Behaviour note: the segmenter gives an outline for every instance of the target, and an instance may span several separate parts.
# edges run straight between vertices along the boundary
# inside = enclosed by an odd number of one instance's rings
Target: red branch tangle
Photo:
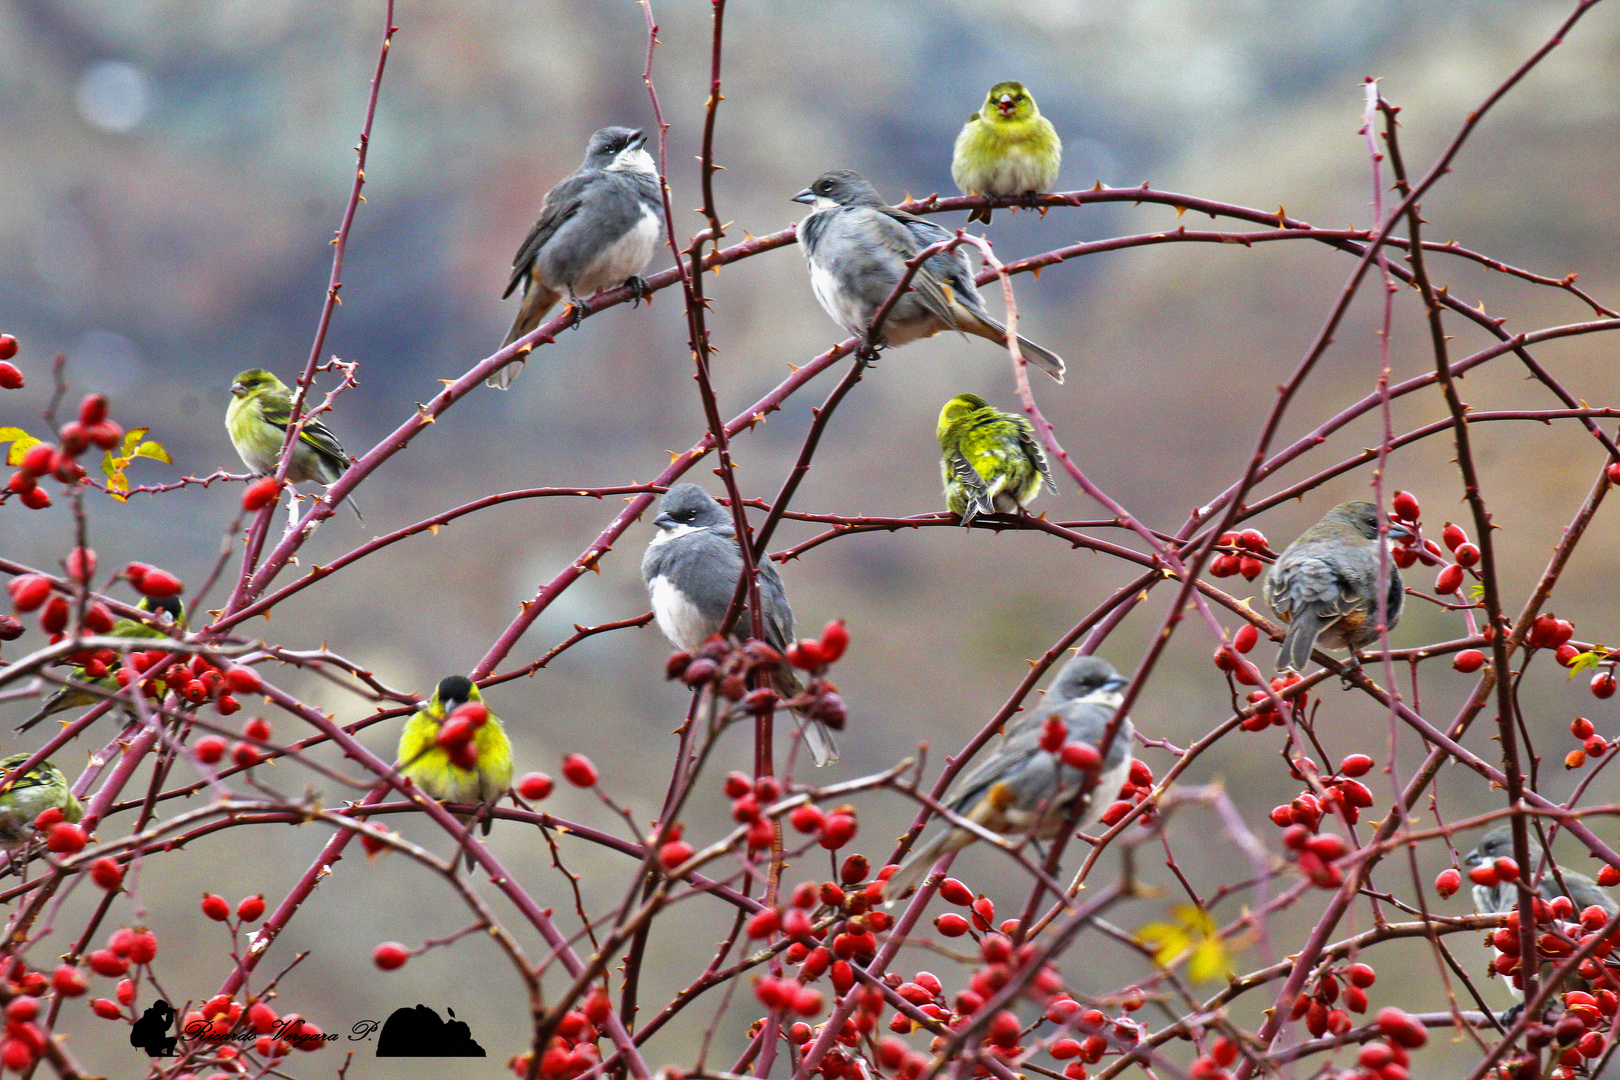
[[[1620,314],[1576,286],[1422,234],[1421,206],[1489,111],[1561,42],[1596,0],[1581,1],[1555,33],[1482,101],[1426,172],[1407,171],[1394,107],[1368,81],[1364,130],[1373,171],[1373,220],[1366,228],[1324,229],[1287,216],[1159,190],[1096,188],[1024,199],[928,198],[904,206],[920,215],[1032,202],[1049,218],[1095,203],[1153,204],[1233,224],[1075,243],[1003,266],[983,239],[960,231],[927,253],[964,246],[981,253],[980,285],[998,284],[1016,327],[1016,277],[1085,256],[1162,244],[1311,242],[1347,258],[1348,279],[1255,433],[1242,473],[1178,525],[1146,522],[1088,476],[1042,413],[1015,341],[1008,348],[1022,404],[1049,456],[1103,511],[1097,520],[987,515],[974,528],[1036,532],[1131,565],[1133,578],[1075,620],[930,784],[916,760],[820,787],[795,775],[790,723],[772,723],[787,704],[841,722],[846,707],[826,676],[861,633],[838,622],[780,655],[760,641],[757,571],[852,534],[959,526],[949,512],[898,518],[844,516],[791,506],[835,409],[858,386],[901,283],[866,336],[827,348],[734,418],[721,415],[711,380],[706,274],[796,241],[792,228],[729,246],[712,185],[721,100],[725,0],[714,0],[710,82],[699,166],[704,228],[680,248],[663,186],[674,266],[648,278],[649,290],[680,289],[706,429],[663,470],[634,485],[496,492],[371,540],[323,565],[291,571],[314,528],[413,438],[515,356],[538,360],[577,314],[568,310],[444,384],[278,534],[271,530],[289,457],[268,481],[221,472],[125,492],[167,498],[194,486],[249,481],[214,573],[192,590],[162,567],[132,564],[98,581],[86,514],[85,452],[126,445],[99,394],[61,426],[62,359],[45,417],[56,440],[12,452],[17,471],[0,499],[20,514],[65,497],[76,528],[58,568],[1,561],[16,614],[0,617],[0,638],[11,642],[38,624],[48,642],[0,667],[0,700],[35,699],[76,684],[89,705],[0,780],[9,786],[70,743],[103,738],[71,785],[84,810],[77,823],[52,808],[26,822],[0,883],[8,925],[0,955],[1,1068],[86,1077],[60,1032],[95,1019],[132,1024],[162,992],[158,938],[123,922],[141,863],[216,831],[298,822],[330,830],[320,855],[272,897],[204,898],[202,915],[228,924],[235,948],[216,997],[183,1007],[176,1057],[154,1059],[151,1076],[288,1076],[290,1049],[319,1050],[327,1041],[313,1024],[275,1008],[278,979],[260,965],[353,840],[442,878],[469,913],[465,929],[437,940],[378,943],[373,960],[385,972],[476,932],[495,941],[530,1006],[531,1038],[499,1051],[522,1078],[765,1076],[851,1080],[982,1076],[1225,1078],[1298,1074],[1377,1080],[1436,1074],[1421,1061],[1430,1028],[1448,1029],[1479,1053],[1470,1077],[1599,1076],[1618,1046],[1620,977],[1608,962],[1620,915],[1537,896],[1528,883],[1564,874],[1547,857],[1559,831],[1600,862],[1599,884],[1620,884],[1620,857],[1587,820],[1620,807],[1581,801],[1614,749],[1581,719],[1565,766],[1592,769],[1564,803],[1541,795],[1518,693],[1531,659],[1544,651],[1604,699],[1615,693],[1617,654],[1546,611],[1556,584],[1620,472],[1620,449],[1600,425],[1620,412],[1566,390],[1534,355],[1540,343],[1620,329]],[[410,716],[420,703],[329,647],[297,652],[244,635],[249,621],[390,545],[514,499],[627,499],[580,555],[524,605],[470,675],[483,687],[531,675],[586,638],[648,624],[650,613],[581,628],[527,664],[508,659],[535,619],[611,552],[661,493],[712,454],[744,546],[735,637],[672,658],[663,674],[693,688],[660,818],[644,827],[622,810],[582,755],[563,759],[564,780],[601,796],[613,829],[540,811],[553,780],[528,773],[492,815],[551,844],[558,830],[602,850],[588,871],[624,900],[594,914],[558,860],[585,929],[566,935],[536,896],[555,895],[558,882],[514,877],[458,818],[356,739],[365,727]],[[1096,836],[1066,831],[1044,849],[961,818],[941,799],[1066,651],[1096,652],[1132,610],[1162,603],[1160,631],[1136,661],[1110,741],[1190,611],[1230,686],[1231,715],[1184,749],[1140,731],[1141,749],[1165,761],[1161,776],[1139,758],[1122,790],[1093,792],[1108,805]],[[1261,575],[1274,550],[1249,519],[1367,465],[1382,518],[1415,534],[1380,566],[1438,566],[1433,592],[1412,586],[1408,603],[1461,614],[1458,636],[1397,651],[1384,632],[1356,666],[1318,651],[1314,671],[1266,680],[1246,654],[1283,628],[1221,584]],[[1516,421],[1578,425],[1591,435],[1590,489],[1524,596],[1508,597],[1471,443],[1475,426]],[[1276,437],[1367,282],[1382,283],[1383,335],[1366,396],[1284,446]],[[974,831],[1029,882],[1027,899],[1003,916],[970,882],[934,875],[911,897],[886,897],[883,884],[925,827],[944,819]],[[354,384],[355,364],[322,362],[395,23],[389,0],[348,202],[336,235],[326,302],[296,393],[288,439]],[[1274,728],[1299,796],[1251,823],[1221,788],[1178,781],[1215,744]],[[638,1004],[645,945],[684,899],[718,898],[733,912],[712,961],[669,1002]],[[1432,282],[1432,262],[1449,257],[1485,267],[1524,287],[1561,290],[1592,310],[1590,320],[1518,332]],[[744,494],[734,464],[755,424],[840,363],[845,366],[773,499]],[[1450,439],[1468,520],[1425,537],[1417,496],[1382,488],[1391,458],[1426,438]],[[1319,686],[1337,682],[1372,699],[1390,720],[1386,750],[1331,760],[1318,738]],[[1469,870],[1474,882],[1517,892],[1512,911],[1446,917],[1428,905],[1464,887],[1454,836],[1493,822],[1511,825],[1511,853]],[[1377,959],[1424,956],[1440,972],[1446,1008],[1366,1014]],[[1175,844],[1203,842],[1180,810],[1213,814],[1248,868],[1244,881],[1201,891],[1175,861]],[[1135,867],[1153,848],[1164,853],[1184,916],[1133,936],[1108,920],[1111,907],[1146,892]],[[1382,442],[1275,491],[1262,485],[1350,423],[1377,412]],[[1522,365],[1533,406],[1476,413],[1459,397],[1459,378],[1484,364]],[[124,579],[149,598],[184,596],[191,625],[135,640],[112,634],[115,619],[145,615],[104,591]],[[1433,362],[1428,374],[1390,382],[1388,332],[1398,303],[1419,305]],[[374,710],[345,725],[273,682],[281,665],[317,671]],[[1099,934],[1141,957],[1132,982],[1105,990],[1080,981],[1076,944]],[[1498,809],[1468,820],[1440,821],[1435,780],[1449,762],[1497,792]],[[893,850],[860,844],[855,793],[916,806],[914,826]],[[256,780],[256,769],[284,756],[323,772],[339,797],[288,799]],[[1478,680],[1454,717],[1422,710],[1419,677],[1438,663]],[[753,731],[755,770],[716,778],[706,767],[719,735],[736,722]],[[732,804],[735,829],[699,838],[680,824],[683,807],[719,787]],[[669,1024],[691,1024],[705,1047],[694,1062],[654,1064],[641,1048]],[[101,898],[65,952],[50,936],[63,899],[76,888]],[[431,818],[452,843],[430,852],[386,827],[396,814]],[[820,847],[834,854],[833,880],[785,883],[783,868]],[[1404,432],[1393,424],[1392,401],[1441,401],[1446,418]],[[660,173],[667,130],[653,77],[658,29],[648,0],[645,82],[658,123]],[[1497,1016],[1481,986],[1503,976],[1523,989],[1524,1008]],[[783,518],[826,526],[812,539],[775,553],[767,545]],[[1493,719],[1500,760],[1482,759],[1459,742],[1479,718]],[[745,1053],[727,1069],[706,1061],[717,1031],[747,1032]],[[1404,726],[1423,742],[1427,758],[1409,776],[1396,768],[1395,735]],[[791,663],[808,677],[799,699],[778,700],[769,669]],[[1457,356],[1449,329],[1465,319],[1497,344]],[[1431,882],[1418,876],[1417,845],[1446,851],[1455,866]],[[308,750],[335,743],[358,776],[311,763]],[[1300,940],[1277,941],[1276,917],[1304,912],[1310,927]],[[583,318],[634,298],[622,287],[586,299]],[[1493,962],[1454,947],[1457,934],[1491,936]],[[244,700],[278,719],[229,722]],[[215,583],[229,590],[220,610],[198,618]],[[0,387],[22,389],[23,371],[0,362]],[[320,372],[340,374],[337,390],[311,398]],[[1243,971],[1235,958],[1256,944],[1265,962]],[[1223,974],[1225,986],[1202,998],[1196,984]],[[16,340],[0,335],[0,361],[17,355]],[[1371,875],[1391,855],[1391,877],[1375,887]],[[944,974],[915,968],[924,952]]]

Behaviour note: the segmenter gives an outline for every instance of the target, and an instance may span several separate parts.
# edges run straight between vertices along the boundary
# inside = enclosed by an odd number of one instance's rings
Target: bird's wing
[[[1332,562],[1316,553],[1302,552],[1289,559],[1286,552],[1267,584],[1267,597],[1275,611],[1295,613],[1308,610],[1317,615],[1336,618],[1348,610],[1345,581]]]
[[[562,225],[580,211],[589,183],[598,175],[596,170],[572,174],[547,193],[538,219],[518,250],[513,262],[513,271],[502,297],[506,298],[523,282],[528,279],[534,262],[540,250]]]
[[[347,469],[349,463],[346,453],[330,430],[317,418],[305,419],[300,435],[300,441],[310,447],[340,474]],[[291,391],[267,391],[260,394],[260,415],[265,422],[285,433],[291,418]]]
[[[892,208],[886,208],[873,214],[875,236],[886,248],[903,260],[909,260],[926,247],[950,238],[951,234],[932,222]],[[949,326],[955,326],[956,320],[952,312],[948,276],[940,273],[940,260],[949,256],[935,255],[924,262],[912,277],[911,288],[925,307]]]
[[[794,638],[794,618],[781,578],[775,566],[768,561],[759,563],[758,583],[764,615],[764,626],[768,643],[779,651],[785,650]]]
[[[1020,418],[1018,424],[1018,441],[1025,454],[1035,463],[1049,492],[1056,494],[1058,490],[1044,450],[1036,436],[1032,425],[1027,421]]]

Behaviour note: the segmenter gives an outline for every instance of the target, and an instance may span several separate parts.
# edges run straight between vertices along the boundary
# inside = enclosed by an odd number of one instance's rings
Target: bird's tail
[[[550,309],[557,301],[560,294],[535,284],[525,294],[517,316],[508,334],[502,344],[503,348],[529,333],[539,326]],[[493,374],[486,382],[489,387],[505,390],[510,386],[522,369],[527,354],[516,358]]]
[[[962,849],[970,844],[974,838],[973,834],[965,830],[947,829],[919,848],[915,848],[885,884],[884,893],[886,902],[892,902],[906,895],[921,884],[937,861],[945,855]]]
[[[19,732],[26,731],[50,716],[73,708],[79,704],[95,704],[99,699],[78,694],[80,698],[89,698],[83,701],[73,700],[73,690],[69,687],[63,687],[49,697],[37,712],[24,721],[15,730]]]
[[[1278,656],[1277,667],[1278,672],[1288,670],[1304,672],[1317,639],[1330,621],[1313,612],[1301,610],[1295,613],[1290,623]]]
[[[812,717],[804,710],[796,708],[791,710],[794,714],[806,745],[816,766],[823,767],[839,760],[839,755],[834,737],[828,725],[820,719]],[[796,673],[784,663],[778,666],[773,677],[773,687],[782,698],[791,698],[798,695],[803,689],[803,684]]]
[[[993,211],[988,207],[980,207],[972,210],[967,218],[971,222],[982,222],[987,225],[991,223]]]
[[[1045,371],[1058,383],[1063,383],[1066,367],[1063,358],[1020,335],[1016,335],[1021,355],[1028,361]],[[1006,327],[989,315],[975,313],[980,326],[959,324],[958,328],[1006,346],[1008,334]]]

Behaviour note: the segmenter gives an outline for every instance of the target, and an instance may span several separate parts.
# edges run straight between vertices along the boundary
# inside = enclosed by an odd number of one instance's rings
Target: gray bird
[[[1620,905],[1611,894],[1586,875],[1558,866],[1556,875],[1550,866],[1537,884],[1537,894],[1548,901],[1560,896],[1568,896],[1573,903],[1577,917],[1587,908],[1596,905],[1611,917],[1620,909]],[[1503,824],[1486,833],[1472,850],[1462,858],[1464,871],[1493,862],[1499,857],[1514,857],[1511,825]],[[1491,885],[1473,884],[1472,891],[1475,909],[1479,914],[1502,913],[1516,909],[1519,901],[1519,888],[1515,882],[1499,883]],[[1531,852],[1533,860],[1541,849],[1532,830],[1531,837]],[[1567,984],[1569,988],[1585,988],[1585,981],[1572,979]],[[1522,1000],[1523,989],[1514,987],[1510,978],[1508,987]],[[1534,871],[1532,866],[1521,869],[1526,876]]]
[[[1377,507],[1367,502],[1348,502],[1335,507],[1284,550],[1268,573],[1264,586],[1265,601],[1288,627],[1277,661],[1277,671],[1303,671],[1317,642],[1329,648],[1348,648],[1354,651],[1378,640],[1376,590],[1379,560]],[[1390,561],[1386,608],[1389,629],[1393,629],[1400,618],[1405,591],[1399,569]],[[1391,540],[1411,537],[1410,531],[1392,522],[1388,528]]]
[[[1040,748],[1048,717],[1058,717],[1068,729],[1068,741],[1081,741],[1098,748],[1121,702],[1128,680],[1106,661],[1092,656],[1077,656],[1067,661],[1038,707],[1015,719],[1008,727],[1000,745],[983,761],[955,784],[943,802],[957,814],[996,833],[1011,836],[1031,834],[1038,840],[1053,839],[1062,829],[1087,774],[1061,763],[1059,755]],[[1128,777],[1132,761],[1133,726],[1127,718],[1117,731],[1077,825],[1084,830],[1097,822]],[[911,853],[885,886],[887,898],[900,898],[922,881],[942,856],[965,848],[978,838],[970,831],[951,826]]]
[[[822,175],[792,199],[813,207],[798,228],[798,239],[809,263],[812,288],[825,311],[850,333],[864,338],[877,312],[906,273],[906,261],[928,246],[950,239],[954,234],[935,223],[886,205],[870,182],[851,170],[835,170]],[[882,325],[880,345],[897,346],[953,329],[1006,346],[1008,329],[987,312],[965,253],[959,248],[929,257],[912,278],[909,291],[898,300]],[[1066,368],[1061,357],[1019,335],[1021,354],[1061,383]]]
[[[626,284],[637,290],[638,299],[645,284],[638,276],[650,263],[662,234],[662,210],[656,165],[644,147],[646,134],[627,127],[607,127],[592,135],[581,167],[546,194],[539,219],[514,257],[513,271],[503,299],[522,285],[523,301],[503,347],[538,327],[549,309],[565,294],[579,316],[581,296]],[[504,390],[515,379],[525,360],[518,358],[493,375],[487,384]]]
[[[732,515],[695,483],[671,487],[662,498],[654,523],[660,530],[650,543],[642,561],[642,575],[649,592],[659,628],[676,648],[695,654],[711,636],[718,633],[744,569]],[[793,615],[778,571],[768,562],[758,565],[758,586],[763,608],[765,641],[781,653],[795,640]],[[832,733],[821,720],[800,715],[797,720],[815,764],[821,767],[839,759]],[[774,687],[783,698],[797,695],[804,687],[792,669],[784,664],[775,669]],[[745,606],[737,624],[748,626],[749,614]]]

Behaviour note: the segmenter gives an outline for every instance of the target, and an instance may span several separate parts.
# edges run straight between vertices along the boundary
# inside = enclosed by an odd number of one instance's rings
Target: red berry
[[[1455,552],[1459,546],[1467,542],[1467,533],[1459,526],[1449,522],[1444,527],[1442,534],[1442,541],[1447,549]]]
[[[581,788],[593,787],[598,782],[598,770],[589,758],[580,754],[567,754],[562,761],[562,772],[569,782]]]
[[[1209,563],[1211,576],[1222,578],[1237,574],[1241,565],[1241,557],[1233,554],[1221,554],[1213,558]]]
[[[1443,898],[1448,898],[1460,889],[1461,879],[1460,871],[1453,867],[1443,870],[1437,877],[1435,883],[1436,892]]]
[[[396,942],[385,942],[375,948],[373,954],[373,962],[379,968],[386,971],[398,969],[406,963],[409,954],[404,946]]]
[[[14,610],[19,613],[27,613],[35,610],[45,603],[51,592],[50,580],[42,575],[34,574],[26,574],[13,579],[8,585],[8,590],[11,596]]]
[[[1081,771],[1094,771],[1101,765],[1101,756],[1096,748],[1087,743],[1077,741],[1066,744],[1062,749],[1061,758],[1063,764]]]
[[[1376,973],[1372,967],[1364,963],[1356,963],[1348,966],[1345,970],[1346,976],[1354,987],[1365,988],[1373,985],[1376,980]]]
[[[1469,878],[1473,883],[1489,887],[1496,884],[1498,880],[1497,870],[1494,864],[1484,864],[1471,868],[1469,872]]]
[[[1372,769],[1375,763],[1370,756],[1360,753],[1348,755],[1341,761],[1339,771],[1342,775],[1350,777],[1358,777],[1364,775]]]
[[[1463,582],[1464,572],[1462,567],[1457,564],[1451,564],[1442,569],[1437,577],[1435,587],[1436,593],[1442,596],[1450,595],[1456,592]]]
[[[80,851],[86,846],[87,840],[84,830],[77,824],[63,821],[52,826],[47,838],[47,846],[50,851],[59,854],[74,854]]]
[[[1481,556],[1479,548],[1471,543],[1464,543],[1456,548],[1454,554],[1457,563],[1463,567],[1473,567],[1479,563]]]
[[[10,363],[0,362],[0,388],[7,389],[21,389],[24,385],[24,377],[18,368]],[[0,336],[0,340],[7,336]]]
[[[124,432],[121,426],[110,420],[86,427],[86,435],[90,442],[104,450],[114,450],[124,438]]]
[[[109,858],[99,858],[92,863],[90,869],[91,876],[97,885],[105,890],[111,891],[120,887],[124,874],[123,868],[115,861]]]
[[[111,1020],[121,1019],[122,1015],[120,1007],[113,1001],[103,998],[98,998],[91,1002],[92,1011],[100,1018]]]
[[[855,818],[847,813],[836,812],[826,817],[819,842],[825,849],[835,851],[840,849],[851,841],[857,832],[857,824]]]
[[[723,789],[728,798],[736,799],[751,793],[753,789],[753,781],[749,775],[740,771],[733,771],[724,778]]]
[[[239,902],[237,909],[238,918],[245,922],[256,922],[264,913],[266,906],[264,898],[261,894],[248,897]]]
[[[1241,547],[1254,552],[1262,552],[1266,550],[1268,545],[1267,541],[1263,534],[1254,529],[1245,529],[1238,535],[1237,542]]]
[[[945,878],[938,890],[940,897],[950,903],[963,907],[970,906],[973,901],[973,893],[963,882],[954,878]]]
[[[19,347],[17,339],[12,334],[0,334],[0,360],[9,360],[16,356]]]
[[[248,721],[244,728],[244,734],[246,738],[260,742],[268,742],[272,735],[272,728],[268,721],[262,718],[257,717]]]
[[[1404,521],[1415,522],[1419,520],[1421,511],[1418,500],[1408,492],[1396,491],[1392,503],[1394,515]]]
[[[808,803],[797,807],[789,815],[789,819],[793,827],[799,832],[807,835],[818,833],[823,828],[825,819],[824,814],[817,806]]]
[[[1376,1022],[1380,1030],[1385,1036],[1406,1049],[1415,1049],[1424,1045],[1428,1039],[1426,1029],[1414,1018],[1399,1008],[1387,1006],[1377,1014]]]
[[[775,908],[766,908],[751,916],[746,925],[746,932],[748,937],[752,939],[766,938],[775,933],[781,926],[781,915]]]
[[[36,1055],[29,1043],[18,1037],[7,1037],[0,1044],[0,1062],[6,1069],[20,1073],[29,1069],[36,1062]],[[8,364],[0,364],[0,386],[6,386],[4,369],[12,367]]]
[[[1511,858],[1504,856],[1496,859],[1493,866],[1498,881],[1509,882],[1517,880],[1520,872],[1517,862]]]
[[[1576,717],[1571,724],[1571,733],[1575,738],[1584,742],[1595,734],[1595,728],[1591,721],[1583,717]]]
[[[274,505],[278,500],[283,484],[271,476],[253,481],[246,487],[242,500],[243,511],[256,512],[268,506]]]
[[[41,443],[30,448],[23,456],[21,463],[22,471],[36,477],[43,476],[51,471],[56,453],[56,449],[49,444]]]
[[[83,975],[77,967],[64,963],[56,969],[51,980],[52,989],[61,997],[77,997],[85,993],[87,986]]]
[[[1119,823],[1134,808],[1131,803],[1123,801],[1115,801],[1103,813],[1101,820],[1104,825],[1111,827]]]
[[[85,613],[83,624],[84,629],[94,634],[107,634],[115,627],[115,621],[110,611],[105,604],[98,601],[90,604]]]
[[[250,667],[230,667],[223,672],[223,684],[232,694],[251,693],[259,693],[262,689],[262,681],[260,675]]]
[[[108,408],[108,401],[104,395],[97,393],[87,394],[82,400],[79,410],[79,422],[87,427],[101,422],[106,419]]]
[[[806,670],[814,670],[823,667],[827,662],[819,641],[812,639],[801,639],[789,645],[784,656],[792,666]]]
[[[1599,699],[1606,699],[1614,695],[1616,688],[1616,680],[1613,672],[1601,672],[1593,676],[1590,686],[1592,694]]]
[[[554,786],[552,779],[544,773],[532,772],[526,774],[519,779],[517,786],[518,794],[524,799],[531,802],[540,801],[546,798],[552,793]]]
[[[1264,564],[1256,558],[1245,556],[1239,560],[1239,572],[1247,581],[1254,581],[1264,570]]]
[[[935,917],[934,924],[941,935],[952,938],[963,936],[969,931],[970,925],[967,919],[960,915],[953,913],[944,913]]]
[[[673,870],[691,858],[695,851],[692,845],[682,840],[665,842],[659,851],[660,862],[666,870]]]
[[[238,741],[232,749],[232,759],[237,766],[244,769],[253,768],[262,761],[262,755],[259,749],[250,743]]]
[[[143,595],[157,599],[178,595],[184,590],[183,584],[175,577],[166,571],[149,567],[138,582],[132,582]]]
[[[20,494],[20,500],[27,508],[36,510],[50,507],[52,503],[50,496],[44,489],[36,487]]]
[[[836,619],[826,624],[818,644],[825,663],[830,664],[837,662],[846,651],[849,641],[849,635],[843,619]]]
[[[1583,751],[1590,757],[1595,758],[1602,757],[1609,749],[1608,743],[1600,736],[1594,735],[1583,744]]]
[[[1483,666],[1486,659],[1482,651],[1470,649],[1459,652],[1455,655],[1453,661],[1453,668],[1462,673],[1472,673],[1478,670]]]
[[[151,962],[156,956],[158,949],[158,943],[156,935],[149,931],[143,930],[132,932],[128,945],[127,954],[131,961],[138,964],[146,964]]]
[[[56,634],[64,630],[68,622],[71,610],[67,599],[60,595],[53,595],[46,602],[40,614],[40,621],[42,629],[51,634]]]
[[[65,566],[68,578],[81,583],[87,583],[95,573],[97,562],[97,557],[94,549],[80,548],[75,547],[68,555],[65,561]]]
[[[224,738],[217,736],[206,736],[197,740],[193,748],[199,760],[206,764],[216,764],[223,758],[228,744]]]
[[[7,484],[7,489],[14,493],[21,494],[34,489],[38,483],[35,476],[23,470],[19,470],[11,476]]]
[[[224,921],[230,917],[230,904],[221,896],[209,893],[204,895],[201,905],[202,912],[209,918],[215,921]]]
[[[474,727],[466,718],[453,715],[439,727],[434,740],[437,747],[448,750],[469,744],[476,734]]]
[[[1233,639],[1233,647],[1240,653],[1246,654],[1257,644],[1259,637],[1259,630],[1253,624],[1246,624],[1238,630]]]
[[[89,965],[96,974],[106,977],[121,977],[128,972],[129,964],[126,960],[110,950],[98,950],[91,953],[88,958]]]

